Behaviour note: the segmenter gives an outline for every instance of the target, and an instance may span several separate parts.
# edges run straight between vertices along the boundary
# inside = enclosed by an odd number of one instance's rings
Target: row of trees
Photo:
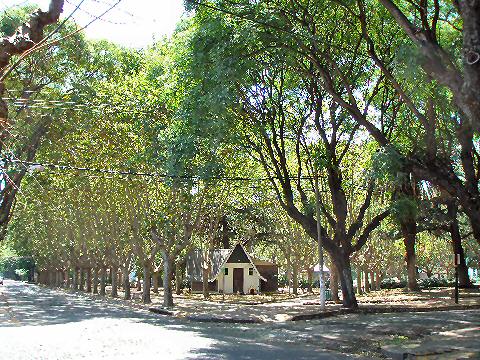
[[[461,10],[449,4],[404,2],[400,5],[384,1],[379,9],[376,1],[336,2],[279,1],[241,2],[216,1],[213,8],[197,4],[193,22],[194,34],[189,43],[193,60],[184,77],[189,82],[191,99],[185,107],[186,121],[191,128],[197,129],[206,123],[228,128],[239,137],[235,140],[262,165],[283,209],[315,240],[317,220],[312,209],[313,196],[305,189],[311,188],[315,177],[323,173],[327,180],[328,201],[320,206],[332,232],[322,223],[323,242],[339,272],[345,306],[356,307],[351,278],[351,259],[367,242],[388,216],[394,216],[398,222],[405,244],[410,290],[417,290],[415,240],[429,220],[433,222],[429,229],[450,232],[455,253],[464,258],[461,243],[462,234],[459,229],[459,208],[470,223],[471,235],[480,243],[478,232],[478,152],[475,132],[477,117],[462,105],[460,98],[470,80],[463,80],[464,73],[478,72],[477,50],[467,49],[462,41],[470,30]],[[469,285],[462,259],[463,285]],[[423,211],[428,212],[434,219],[419,219]]]
[[[301,268],[311,272],[316,250],[317,226],[319,222],[324,246],[330,257],[334,278],[339,278],[344,306],[357,307],[351,266],[378,279],[400,272],[405,259],[409,290],[418,290],[417,271],[419,265],[429,273],[437,272],[438,254],[453,260],[453,254],[460,254],[461,285],[470,286],[464,244],[473,255],[480,244],[479,161],[475,103],[469,76],[478,71],[477,50],[466,34],[473,30],[461,21],[467,5],[399,3],[368,1],[239,1],[234,3],[218,0],[207,6],[190,2],[191,17],[182,21],[174,35],[143,50],[122,49],[106,42],[93,43],[72,37],[49,57],[31,56],[57,77],[33,68],[21,70],[11,78],[11,88],[21,89],[28,77],[46,84],[24,100],[14,130],[19,136],[11,138],[8,177],[27,174],[27,168],[17,158],[69,164],[63,168],[43,166],[53,171],[33,174],[26,182],[9,238],[25,247],[45,269],[108,268],[130,270],[134,263],[143,269],[145,285],[144,301],[148,301],[150,272],[157,274],[162,263],[167,306],[172,304],[171,286],[176,264],[181,264],[191,246],[203,249],[205,274],[209,272],[208,252],[221,243],[225,248],[233,238],[251,242],[251,246],[284,263],[296,285]],[[104,174],[95,169],[109,169],[157,174],[146,181],[134,174],[122,180],[115,172]],[[39,134],[31,157],[25,157],[22,148],[33,149],[27,133]],[[315,214],[315,189],[320,191],[320,219]],[[34,116],[45,121],[40,134],[30,120]],[[43,109],[33,106],[36,99],[43,101]],[[440,267],[451,267],[450,260]]]

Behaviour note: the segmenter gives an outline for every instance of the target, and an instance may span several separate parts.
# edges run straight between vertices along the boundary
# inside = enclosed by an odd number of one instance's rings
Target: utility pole
[[[320,297],[321,311],[325,310],[325,291],[324,270],[323,272],[324,264],[323,248],[322,231],[321,225],[320,206],[320,196],[319,187],[318,172],[316,172],[315,177],[315,189],[316,207],[317,229],[318,250],[319,256],[319,273],[320,293]]]

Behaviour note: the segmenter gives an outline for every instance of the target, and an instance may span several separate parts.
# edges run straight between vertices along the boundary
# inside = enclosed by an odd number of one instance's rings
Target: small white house
[[[268,292],[277,291],[278,287],[278,269],[277,265],[269,262],[255,259],[251,257],[242,245],[238,243],[231,249],[223,249],[215,250],[211,255],[212,270],[209,277],[209,286],[212,291],[224,292],[226,294],[238,293],[243,294],[256,294],[260,292]],[[192,291],[199,291],[202,287],[202,277],[201,268],[199,264],[198,254],[193,253],[187,265],[187,272],[191,279],[192,287]]]
[[[253,260],[240,243],[238,243],[230,252],[217,272],[209,281],[217,281],[219,292],[223,292],[227,294],[232,293],[255,294],[260,292],[260,280],[267,281],[259,272]]]

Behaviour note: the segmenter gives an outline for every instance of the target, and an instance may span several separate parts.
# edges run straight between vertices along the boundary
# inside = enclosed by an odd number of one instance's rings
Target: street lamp
[[[323,246],[322,231],[321,225],[320,208],[320,200],[318,174],[316,171],[315,178],[315,190],[316,206],[317,228],[318,251],[319,255],[319,272],[320,294],[320,302],[321,310],[324,311],[325,309],[325,288],[324,273],[323,269],[324,265]]]

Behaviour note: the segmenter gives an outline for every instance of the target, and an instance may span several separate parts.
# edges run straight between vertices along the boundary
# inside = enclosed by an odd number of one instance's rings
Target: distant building
[[[278,266],[271,262],[255,259],[251,257],[242,245],[238,243],[231,249],[217,249],[210,252],[211,270],[209,276],[209,291],[223,292],[227,294],[235,293],[246,294],[255,294],[261,292],[274,292],[278,290]],[[203,273],[202,269],[203,257],[200,250],[195,250],[189,256],[187,262],[187,277],[190,278],[192,291],[202,291],[203,287]]]
[[[314,270],[313,277],[314,275],[314,280],[318,280],[320,275],[320,268],[319,264],[317,264],[314,266]],[[330,276],[330,272],[329,268],[327,268],[324,264],[323,269],[324,275],[327,280]]]

